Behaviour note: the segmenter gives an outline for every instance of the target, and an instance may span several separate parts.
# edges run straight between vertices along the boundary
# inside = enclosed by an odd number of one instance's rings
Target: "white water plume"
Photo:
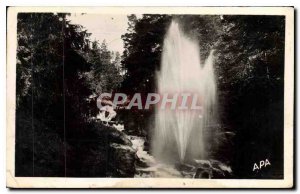
[[[202,111],[196,110],[172,110],[168,109],[164,110],[157,108],[155,118],[155,130],[152,145],[154,156],[159,160],[170,163],[183,162],[188,160],[205,158],[207,153],[205,147],[207,143],[203,134],[205,127],[215,122],[216,102],[216,85],[213,64],[213,52],[211,52],[204,65],[200,65],[200,51],[198,42],[186,36],[180,29],[178,23],[173,21],[170,26],[164,40],[161,65],[161,69],[157,74],[157,81],[158,93],[163,94],[180,94],[184,93],[197,94],[199,98],[197,102],[203,107]]]

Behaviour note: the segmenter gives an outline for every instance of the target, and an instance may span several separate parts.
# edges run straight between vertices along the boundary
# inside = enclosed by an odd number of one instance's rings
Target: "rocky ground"
[[[144,148],[145,140],[143,137],[135,136],[128,136],[128,137],[132,143],[132,149],[136,152],[135,169],[135,177],[170,177],[193,178],[227,178],[232,176],[232,171],[230,167],[219,161],[215,160],[194,160],[194,162],[190,164],[182,164],[170,165],[164,164],[157,162],[153,156],[148,153]]]
[[[202,178],[206,179],[213,178],[228,178],[232,176],[232,171],[229,166],[219,161],[210,159],[211,160],[195,160],[188,164],[181,164],[179,163],[174,165],[159,163],[155,159],[145,148],[145,139],[142,137],[131,135],[127,135],[123,127],[108,126],[101,130],[101,136],[106,138],[107,147],[106,176],[111,177],[140,177],[144,178],[149,177],[167,177],[190,178]]]

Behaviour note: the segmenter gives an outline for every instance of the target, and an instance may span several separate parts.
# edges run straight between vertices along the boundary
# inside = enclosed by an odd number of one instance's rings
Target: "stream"
[[[112,127],[123,133],[127,138],[133,144],[130,146],[135,153],[136,157],[135,165],[135,173],[134,177],[139,178],[194,178],[210,179],[215,178],[215,179],[222,178],[228,178],[232,177],[232,171],[230,166],[220,161],[213,159],[202,160],[200,159],[195,159],[189,163],[182,163],[178,162],[174,164],[167,164],[159,161],[152,156],[145,148],[145,137],[138,136],[134,135],[126,135],[125,132],[124,125],[119,124],[117,125],[113,124]]]
[[[130,139],[133,145],[132,147],[136,150],[136,154],[139,159],[139,161],[137,165],[136,166],[136,173],[135,177],[139,178],[152,177],[167,177],[165,178],[174,177],[182,177],[181,173],[173,166],[160,163],[157,162],[154,157],[144,150],[144,146],[145,140],[143,137],[133,136],[129,136]]]
[[[143,137],[135,136],[128,136],[132,143],[132,147],[136,150],[136,154],[139,160],[136,165],[136,171],[135,178],[152,178],[156,177],[167,178],[206,178],[204,179],[211,178],[221,178],[230,177],[232,173],[231,168],[225,164],[219,161],[211,159],[209,160],[197,160],[192,164],[180,164],[174,165],[168,164],[164,164],[156,161],[154,157],[144,150],[144,146],[145,140]]]

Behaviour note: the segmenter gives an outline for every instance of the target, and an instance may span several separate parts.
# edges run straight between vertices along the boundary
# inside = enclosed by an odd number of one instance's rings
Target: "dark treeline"
[[[250,16],[144,15],[139,19],[134,15],[128,16],[128,31],[122,36],[125,50],[122,55],[109,51],[105,42],[90,41],[89,34],[82,26],[72,24],[66,18],[66,14],[24,13],[18,15],[17,85],[16,130],[16,176],[99,176],[134,176],[133,156],[131,152],[118,152],[119,148],[112,143],[130,146],[130,142],[117,130],[110,129],[92,120],[98,112],[94,97],[103,92],[121,91],[131,95],[136,92],[145,93],[156,91],[155,74],[160,68],[161,55],[164,36],[172,19],[178,20],[186,33],[199,40],[202,60],[203,62],[211,50],[215,50],[215,67],[218,89],[220,127],[224,133],[220,136],[214,136],[211,147],[218,145],[217,151],[212,150],[211,157],[228,163],[233,169],[235,178],[283,178],[283,103],[284,59],[284,38],[285,18],[278,16]],[[119,119],[125,122],[125,132],[150,137],[153,112],[149,111],[120,112],[118,114]],[[257,174],[252,171],[254,163],[268,158],[272,165],[265,172]]]
[[[123,140],[116,130],[107,130],[106,127],[92,120],[91,117],[96,116],[98,110],[96,104],[94,96],[104,91],[113,91],[120,83],[122,78],[118,70],[118,64],[121,58],[118,53],[114,54],[107,49],[106,43],[90,42],[89,38],[90,34],[79,25],[75,25],[66,20],[66,14],[60,14],[20,13],[18,19],[17,83],[16,131],[16,176],[122,176],[109,167],[108,160],[115,160],[108,155],[111,150],[110,143]],[[107,135],[106,130],[112,133]]]

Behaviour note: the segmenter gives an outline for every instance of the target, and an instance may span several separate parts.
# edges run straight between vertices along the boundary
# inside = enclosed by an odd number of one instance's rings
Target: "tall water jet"
[[[172,21],[164,40],[161,65],[161,69],[157,74],[157,86],[159,94],[169,94],[174,95],[189,94],[198,96],[197,103],[201,105],[202,110],[194,110],[166,109],[156,108],[155,121],[155,129],[152,144],[153,153],[157,160],[167,163],[185,162],[195,159],[204,159],[207,155],[205,147],[206,143],[204,133],[205,128],[210,124],[215,122],[216,104],[216,86],[213,65],[213,52],[211,52],[204,65],[200,63],[200,51],[198,42],[188,37],[181,31],[178,22]]]

